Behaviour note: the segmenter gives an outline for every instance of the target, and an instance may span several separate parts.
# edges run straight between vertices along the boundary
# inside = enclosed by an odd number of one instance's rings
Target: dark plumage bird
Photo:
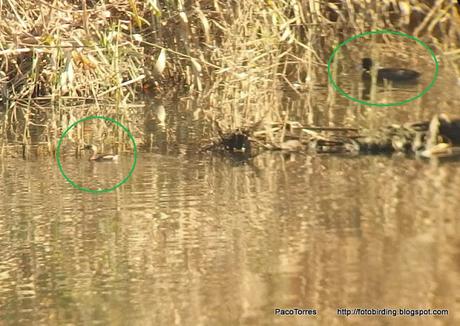
[[[460,155],[460,119],[450,119],[446,114],[440,114],[434,116],[429,123],[424,123],[428,128],[426,134],[424,147],[420,154],[423,157],[429,158],[432,157],[451,157]]]
[[[384,82],[384,80],[395,83],[416,83],[421,75],[422,74],[414,70],[399,68],[381,68],[377,70],[377,81],[380,83]],[[372,59],[368,58],[362,58],[362,69],[363,67],[362,79],[365,81],[371,81],[371,69],[373,65]]]
[[[89,150],[91,154],[90,158],[88,159],[91,161],[99,161],[97,162],[104,161],[117,161],[118,159],[118,155],[106,154],[98,154],[98,150],[96,146],[91,144],[83,147],[83,150]]]
[[[251,148],[250,141],[248,136],[246,132],[239,129],[235,130],[237,131],[227,134],[225,134],[221,135],[222,141],[223,146],[224,145],[225,149],[231,152],[250,152]]]
[[[443,114],[439,114],[434,117],[428,124],[428,133],[427,137],[435,143],[439,141],[440,138],[442,142],[448,143],[453,146],[460,146],[460,119],[450,119],[447,115]]]

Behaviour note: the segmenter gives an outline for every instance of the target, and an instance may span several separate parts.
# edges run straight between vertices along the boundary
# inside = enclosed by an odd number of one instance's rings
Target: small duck
[[[228,134],[221,134],[222,142],[223,146],[224,144],[225,149],[231,152],[250,152],[251,146],[248,134],[246,130],[237,129],[236,131]]]
[[[83,147],[83,150],[87,150],[91,151],[91,157],[88,159],[91,161],[98,161],[96,162],[105,161],[117,161],[118,159],[118,155],[106,154],[98,154],[98,150],[96,146],[91,144],[90,144]]]
[[[422,74],[414,70],[399,68],[381,68],[377,70],[377,82],[381,83],[385,80],[395,83],[412,83],[417,82],[421,75]],[[373,62],[371,58],[363,58],[361,67],[363,68],[362,79],[365,81],[371,81],[371,69],[373,65]]]

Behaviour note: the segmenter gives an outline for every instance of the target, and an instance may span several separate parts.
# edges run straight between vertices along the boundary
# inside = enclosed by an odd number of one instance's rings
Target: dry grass
[[[453,1],[420,0],[416,1],[388,0],[384,1],[332,0],[228,1],[210,0],[201,1],[119,0],[79,1],[9,0],[0,2],[0,94],[3,111],[0,129],[2,146],[9,143],[29,144],[34,141],[32,129],[41,135],[36,141],[47,142],[51,151],[67,123],[91,114],[106,115],[128,124],[134,121],[133,112],[128,109],[130,104],[136,102],[140,91],[148,87],[156,96],[172,87],[198,95],[209,107],[207,116],[218,118],[233,127],[262,119],[273,120],[285,119],[274,104],[281,102],[280,95],[285,89],[313,92],[315,85],[327,83],[325,64],[334,47],[349,37],[370,30],[389,28],[417,36],[434,48],[438,55],[443,55],[446,62],[458,71],[460,30],[458,5]],[[329,103],[334,103],[334,93],[331,89]]]

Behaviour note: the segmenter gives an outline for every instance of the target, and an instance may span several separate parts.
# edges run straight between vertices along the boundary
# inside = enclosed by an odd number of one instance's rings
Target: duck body
[[[377,82],[382,83],[386,80],[390,82],[397,83],[416,83],[422,74],[414,70],[399,68],[381,68],[377,70]],[[371,81],[371,69],[373,65],[372,59],[368,58],[364,58],[362,61],[362,69],[363,67],[362,79],[365,81]]]
[[[439,133],[445,138],[447,142],[448,142],[454,146],[460,146],[460,119],[452,119],[452,120],[448,118],[444,115],[440,115]]]
[[[91,161],[101,162],[106,161],[117,161],[119,156],[118,155],[108,154],[98,154],[98,150],[96,146],[94,145],[87,145],[82,149],[87,150],[91,151],[91,155],[89,159]]]
[[[231,152],[250,152],[251,148],[249,137],[245,131],[238,129],[236,131],[225,135],[222,135],[222,144],[224,145],[225,149]]]
[[[425,137],[425,143],[418,152],[421,156],[426,158],[437,157],[451,157],[455,156],[458,157],[460,153],[460,119],[450,119],[446,114],[440,114],[433,117],[430,122],[425,122],[423,126],[427,129]]]

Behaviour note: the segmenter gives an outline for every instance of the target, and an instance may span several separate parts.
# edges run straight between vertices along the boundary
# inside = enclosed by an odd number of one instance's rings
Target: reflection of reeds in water
[[[398,159],[389,164],[387,157],[364,157],[358,160],[323,157],[298,157],[295,163],[282,154],[259,156],[254,164],[261,170],[257,178],[250,167],[234,168],[218,159],[200,161],[193,164],[169,159],[140,161],[133,181],[112,196],[76,195],[73,188],[60,186],[58,172],[41,163],[4,161],[2,168],[13,175],[0,190],[0,213],[3,235],[0,239],[3,257],[18,257],[3,260],[2,266],[10,272],[2,274],[2,299],[16,302],[17,309],[3,312],[13,321],[37,320],[37,315],[73,322],[94,315],[94,300],[99,300],[98,321],[109,324],[117,317],[117,322],[169,325],[171,321],[171,306],[177,306],[177,313],[191,324],[200,324],[204,318],[214,324],[233,324],[237,318],[248,324],[275,324],[274,319],[285,318],[266,313],[265,307],[272,307],[274,299],[281,306],[288,306],[294,302],[307,302],[311,306],[334,312],[344,302],[365,302],[368,307],[412,307],[415,298],[420,305],[429,307],[435,301],[437,306],[455,311],[457,305],[458,263],[458,186],[460,179],[457,166],[447,165],[434,169]],[[56,284],[63,293],[72,293],[72,300],[63,300],[59,292],[41,301],[32,297],[50,290],[49,284]],[[328,325],[343,324],[344,317],[331,312],[324,317]],[[90,164],[78,164],[82,175],[92,171]],[[228,313],[213,312],[214,307],[228,306]],[[203,294],[215,295],[215,301],[203,300]],[[124,310],[135,313],[117,315],[121,303]],[[431,319],[434,325],[441,318],[449,324],[447,316]],[[111,293],[111,300],[100,300],[101,296]],[[29,191],[45,187],[47,192]],[[393,317],[381,316],[382,323]]]

